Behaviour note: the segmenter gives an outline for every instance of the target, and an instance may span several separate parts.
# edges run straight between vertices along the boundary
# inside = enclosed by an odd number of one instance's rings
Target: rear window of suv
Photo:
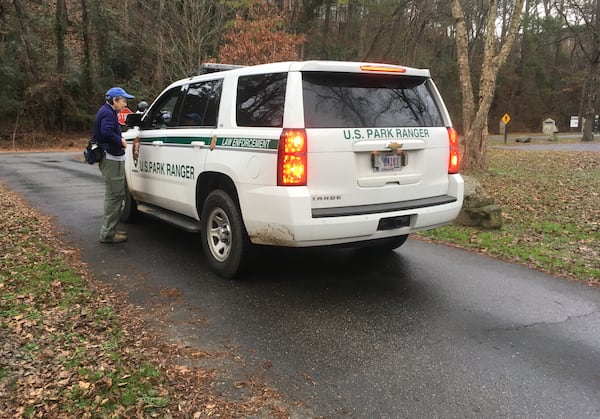
[[[444,126],[439,110],[427,85],[427,78],[420,77],[343,73],[303,72],[304,115],[306,128],[347,128],[386,127],[429,127]]]

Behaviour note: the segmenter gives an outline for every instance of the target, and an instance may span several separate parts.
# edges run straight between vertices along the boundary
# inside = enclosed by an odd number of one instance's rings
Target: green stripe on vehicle
[[[218,146],[245,148],[272,149],[278,149],[279,139],[268,139],[246,138],[239,138],[225,137],[223,138],[218,138],[216,144]]]
[[[215,146],[220,147],[254,149],[277,149],[279,144],[279,139],[251,138],[229,137],[218,137],[215,142]],[[206,145],[211,145],[212,137],[156,137],[152,138],[142,138],[141,143],[150,144],[155,141],[161,141],[165,144],[178,144],[189,145],[193,142],[202,142]]]

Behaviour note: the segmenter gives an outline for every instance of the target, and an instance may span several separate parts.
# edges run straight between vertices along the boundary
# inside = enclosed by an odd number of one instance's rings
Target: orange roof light
[[[396,73],[405,73],[406,69],[401,67],[393,66],[395,67],[390,66],[378,65],[364,65],[359,68],[363,71],[379,72]]]

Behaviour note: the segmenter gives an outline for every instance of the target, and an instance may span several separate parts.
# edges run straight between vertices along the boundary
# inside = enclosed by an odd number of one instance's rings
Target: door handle
[[[152,145],[156,146],[160,146],[164,144],[162,140],[158,140],[156,141],[152,141]]]

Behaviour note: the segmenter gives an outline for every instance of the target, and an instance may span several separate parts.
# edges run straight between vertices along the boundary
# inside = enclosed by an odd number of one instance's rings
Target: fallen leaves
[[[231,388],[240,393],[234,400],[212,393],[221,371],[194,364],[220,356],[194,348],[182,347],[169,342],[149,326],[159,320],[156,311],[149,313],[128,303],[125,296],[96,281],[92,281],[76,250],[61,242],[50,218],[31,209],[15,194],[0,186],[0,330],[0,411],[19,417],[228,417],[246,417],[250,416],[282,418],[289,416],[287,409],[281,405],[281,396],[261,381],[239,380],[230,382]],[[182,298],[182,292],[177,289],[164,289],[160,295],[173,299]]]

